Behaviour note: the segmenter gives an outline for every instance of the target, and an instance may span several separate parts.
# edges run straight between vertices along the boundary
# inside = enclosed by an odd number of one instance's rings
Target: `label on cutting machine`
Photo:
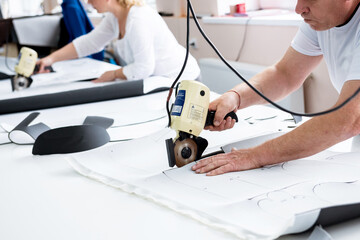
[[[173,104],[171,115],[177,116],[181,116],[181,115],[183,108],[185,100],[186,91],[184,90],[179,90],[177,95],[176,98],[174,105]]]
[[[191,106],[189,110],[190,110],[189,113],[188,118],[193,120],[195,121],[202,122],[204,117],[204,108],[201,106],[195,104],[191,104]]]

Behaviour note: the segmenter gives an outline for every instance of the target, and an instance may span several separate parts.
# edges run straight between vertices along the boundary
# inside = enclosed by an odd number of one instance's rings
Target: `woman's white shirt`
[[[108,44],[115,39],[114,46],[116,54],[120,56],[122,62],[126,64],[123,68],[124,75],[130,80],[144,79],[150,76],[162,76],[170,78],[175,78],[181,70],[185,57],[186,49],[179,44],[167,26],[165,22],[157,12],[148,6],[132,6],[128,14],[125,29],[125,34],[122,39],[118,39],[120,34],[118,20],[112,13],[106,13],[104,18],[99,25],[93,31],[74,40],[73,43],[79,57],[83,57],[102,50]],[[199,77],[200,73],[199,67],[195,59],[189,54],[188,62],[185,70],[182,75],[182,79],[186,79],[193,80]]]

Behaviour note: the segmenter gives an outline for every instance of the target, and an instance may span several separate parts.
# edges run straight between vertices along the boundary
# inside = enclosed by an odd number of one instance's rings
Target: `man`
[[[280,61],[252,78],[250,82],[268,98],[276,100],[280,99],[298,88],[324,57],[327,64],[331,80],[334,86],[340,94],[335,106],[339,105],[356,91],[360,86],[360,0],[298,0],[295,11],[303,17],[304,21],[288,50]],[[200,161],[191,168],[197,173],[206,173],[211,176],[233,171],[238,171],[256,168],[263,166],[306,157],[317,153],[335,144],[360,134],[360,93],[354,99],[338,110],[328,114],[314,117],[287,134],[250,149],[234,150],[230,153],[217,155]],[[209,130],[225,130],[233,127],[236,121],[230,119],[222,120],[227,113],[256,104],[262,104],[266,102],[244,84],[240,84],[211,103],[209,108],[216,111],[214,127],[208,127]]]

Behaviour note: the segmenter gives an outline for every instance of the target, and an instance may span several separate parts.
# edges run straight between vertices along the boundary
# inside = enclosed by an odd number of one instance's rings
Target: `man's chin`
[[[309,23],[308,21],[307,23],[313,30],[318,31],[324,31],[329,29],[330,28],[326,28],[322,26],[320,26],[312,22]]]

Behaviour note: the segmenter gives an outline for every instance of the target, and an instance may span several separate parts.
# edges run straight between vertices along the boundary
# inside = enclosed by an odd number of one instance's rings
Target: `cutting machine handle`
[[[207,118],[206,117],[205,127],[211,125],[213,125],[214,117],[215,119],[215,111],[208,111]],[[236,120],[236,122],[238,122],[238,118],[235,112],[233,111],[231,112],[230,112],[223,118],[225,119],[230,116],[231,118]]]

